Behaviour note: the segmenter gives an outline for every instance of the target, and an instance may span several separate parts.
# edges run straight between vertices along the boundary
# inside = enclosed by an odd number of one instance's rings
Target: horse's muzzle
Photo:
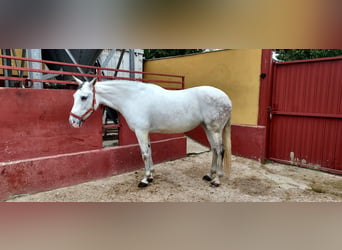
[[[69,122],[72,127],[76,128],[80,128],[82,126],[82,122],[81,120],[76,118],[72,116],[69,117]]]

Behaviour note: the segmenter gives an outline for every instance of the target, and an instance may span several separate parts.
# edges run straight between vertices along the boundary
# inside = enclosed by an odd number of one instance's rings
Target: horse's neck
[[[127,81],[128,82],[117,83],[103,82],[99,82],[95,85],[96,91],[96,99],[98,104],[101,104],[112,108],[121,112],[123,107],[124,106],[126,101],[134,97],[132,96],[137,93],[138,87],[136,83],[134,83]]]

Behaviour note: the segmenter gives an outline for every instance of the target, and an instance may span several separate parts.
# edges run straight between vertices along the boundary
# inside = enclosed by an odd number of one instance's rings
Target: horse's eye
[[[81,100],[83,101],[87,100],[88,97],[86,96],[81,96]]]

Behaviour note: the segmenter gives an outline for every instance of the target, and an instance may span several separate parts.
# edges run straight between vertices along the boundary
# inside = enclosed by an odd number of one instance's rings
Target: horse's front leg
[[[138,140],[141,151],[143,162],[144,160],[145,170],[145,175],[143,179],[139,183],[138,187],[146,187],[149,183],[153,181],[152,170],[153,172],[153,165],[151,153],[151,147],[148,132],[146,131],[136,130],[135,132]]]

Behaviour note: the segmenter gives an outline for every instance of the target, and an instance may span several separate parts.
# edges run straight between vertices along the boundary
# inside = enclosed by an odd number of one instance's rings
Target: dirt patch
[[[222,177],[222,185],[217,188],[211,187],[208,182],[202,181],[202,176],[208,172],[211,164],[211,153],[205,148],[199,148],[196,144],[196,152],[192,152],[188,157],[155,165],[154,181],[146,188],[137,188],[138,184],[144,174],[143,169],[136,171],[103,179],[72,186],[35,194],[19,196],[7,201],[19,202],[24,201],[59,201],[63,202],[82,201],[110,202],[114,201],[137,202],[143,201],[152,202],[221,202],[268,201],[275,201],[279,202],[290,201],[342,201],[342,177],[313,170],[270,162],[266,164],[244,158],[233,156],[232,163],[232,173],[230,178]]]
[[[267,196],[270,192],[272,188],[276,186],[276,182],[270,180],[257,178],[256,176],[251,176],[253,177],[241,178],[237,178],[233,180],[232,186],[233,188],[237,188],[243,193],[252,196],[259,196],[259,195],[263,196]]]
[[[318,180],[312,180],[311,184],[310,186],[313,191],[319,193],[333,194],[334,195],[342,198],[342,180],[322,180],[324,181]]]

